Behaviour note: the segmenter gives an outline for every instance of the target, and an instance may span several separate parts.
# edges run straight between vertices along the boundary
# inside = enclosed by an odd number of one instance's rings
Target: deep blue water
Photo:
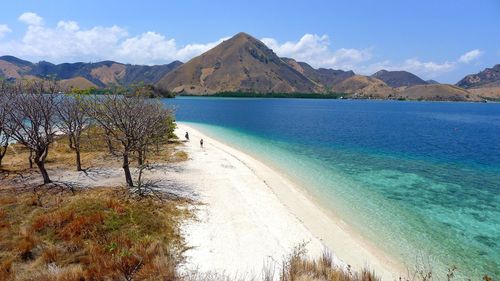
[[[337,100],[269,99],[177,98],[164,102],[175,107],[177,120],[192,123],[208,133],[280,169],[298,181],[325,206],[347,221],[363,235],[411,266],[416,256],[425,256],[436,264],[436,271],[443,271],[447,266],[456,265],[462,274],[477,279],[484,274],[500,277],[500,104]]]

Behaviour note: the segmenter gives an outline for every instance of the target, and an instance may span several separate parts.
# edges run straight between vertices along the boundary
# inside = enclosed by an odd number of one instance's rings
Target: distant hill
[[[286,63],[262,42],[245,33],[239,33],[199,56],[192,59],[174,70],[161,79],[157,86],[179,93],[202,94],[211,94],[225,91],[267,93],[274,92],[287,93],[298,92],[309,93],[324,92],[323,86],[313,81]]]
[[[332,90],[337,92],[344,93],[348,93],[352,95],[357,98],[379,98],[383,99],[391,97],[397,90],[390,87],[383,81],[372,77],[359,75],[355,75],[344,80],[339,83],[333,85]]]
[[[500,63],[491,68],[487,68],[480,72],[475,74],[467,75],[455,85],[467,89],[471,88],[488,87],[495,87],[500,86]]]
[[[434,80],[426,80],[425,82],[428,84],[440,84],[438,81]]]
[[[86,79],[80,76],[78,77],[60,80],[61,85],[66,88],[67,87],[71,87],[81,89],[95,88],[99,88],[97,85]]]
[[[54,77],[61,80],[66,86],[83,87],[105,87],[112,84],[125,85],[142,82],[152,84],[157,82],[170,71],[182,64],[181,62],[177,61],[164,65],[157,65],[153,66],[124,64],[111,61],[105,61],[94,63],[82,63],[84,62],[55,64],[44,61],[33,63],[11,56],[2,56],[0,59],[0,76],[9,79],[35,78]]]
[[[304,62],[298,62],[293,59],[289,58],[283,58],[281,59],[293,68],[301,73],[316,83],[321,84],[325,86],[329,89],[334,85],[339,83],[344,80],[355,75],[354,71],[348,71],[329,69],[323,68],[315,69],[308,64]]]
[[[469,92],[479,99],[484,100],[491,100],[500,102],[500,86],[498,87],[486,87],[474,88],[468,89],[468,93]]]
[[[416,85],[405,89],[401,92],[397,94],[397,97],[412,100],[420,100],[443,101],[477,101],[481,100],[466,90],[453,85],[443,84],[434,84],[430,85]]]
[[[408,87],[418,85],[424,85],[428,83],[417,76],[409,72],[405,71],[393,71],[381,70],[370,76],[378,79],[383,81],[389,86],[394,88],[403,87]]]

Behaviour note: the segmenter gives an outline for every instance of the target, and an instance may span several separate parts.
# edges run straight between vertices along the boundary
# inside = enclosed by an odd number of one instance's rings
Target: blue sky
[[[415,73],[426,79],[435,79],[441,82],[454,83],[466,74],[473,73],[500,62],[500,0],[468,1],[459,0],[409,1],[320,1],[316,0],[300,1],[215,1],[187,0],[163,1],[135,1],[124,5],[125,1],[58,1],[24,0],[20,1],[4,1],[0,13],[0,55],[15,55],[32,61],[45,60],[53,62],[95,61],[107,59],[130,63],[147,64],[167,63],[175,59],[186,61],[240,31],[244,31],[262,40],[281,56],[288,56],[311,64],[316,67],[350,69],[363,74],[370,74],[380,69],[404,69]]]

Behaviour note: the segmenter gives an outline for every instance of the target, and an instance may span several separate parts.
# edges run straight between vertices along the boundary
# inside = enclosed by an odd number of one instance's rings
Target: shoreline
[[[436,100],[414,99],[393,99],[371,98],[343,98],[321,97],[304,97],[302,96],[298,97],[290,96],[286,97],[282,97],[256,96],[225,96],[203,95],[196,95],[178,95],[173,98],[202,98],[225,99],[294,99],[327,100],[332,100],[355,101],[387,101],[398,102],[433,103],[491,103],[495,104],[500,103],[500,99],[471,100]]]
[[[326,209],[302,187],[282,172],[227,144],[204,133],[192,126],[178,121],[179,136],[183,135],[184,131],[188,131],[194,138],[189,144],[197,146],[199,138],[203,138],[206,146],[210,147],[240,163],[250,171],[263,185],[267,196],[273,197],[285,210],[290,215],[295,219],[295,223],[307,230],[306,236],[312,236],[332,252],[339,259],[337,263],[341,265],[345,263],[349,265],[355,270],[359,270],[364,267],[374,271],[382,280],[397,279],[405,272],[404,266],[398,261],[389,255],[383,252],[352,229],[345,221],[338,217],[331,211]],[[197,150],[188,152],[193,159],[197,157]],[[313,257],[318,255],[317,244],[312,251]],[[230,218],[234,209],[226,214]],[[253,189],[246,185],[245,189]],[[242,173],[237,170],[232,173]],[[257,204],[260,202],[252,202]]]

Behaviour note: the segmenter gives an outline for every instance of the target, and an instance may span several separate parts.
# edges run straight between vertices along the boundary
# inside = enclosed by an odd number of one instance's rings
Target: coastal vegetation
[[[67,87],[68,91],[75,94],[80,95],[95,95],[118,94],[125,94],[131,91],[135,91],[144,93],[148,93],[145,95],[151,98],[174,98],[175,94],[170,91],[157,87],[151,84],[141,83],[135,83],[127,86],[115,85],[110,85],[106,87],[102,88],[90,87]]]
[[[46,185],[52,182],[45,166],[50,147],[54,141],[58,130],[67,136],[69,148],[75,152],[76,171],[81,171],[81,135],[89,126],[94,125],[99,127],[107,141],[110,153],[116,153],[115,145],[121,146],[120,154],[123,159],[122,167],[124,171],[127,184],[130,188],[134,186],[129,167],[129,159],[132,152],[137,152],[139,165],[144,165],[148,148],[155,144],[157,148],[160,143],[167,142],[169,137],[173,136],[174,124],[173,111],[165,108],[159,99],[150,98],[155,96],[154,88],[146,85],[140,85],[129,88],[116,88],[115,92],[104,95],[84,96],[64,89],[54,80],[33,80],[29,81],[19,81],[14,84],[2,83],[0,118],[0,128],[2,147],[0,153],[3,158],[6,153],[11,139],[27,148],[30,153],[28,158],[31,168],[34,161]]]

